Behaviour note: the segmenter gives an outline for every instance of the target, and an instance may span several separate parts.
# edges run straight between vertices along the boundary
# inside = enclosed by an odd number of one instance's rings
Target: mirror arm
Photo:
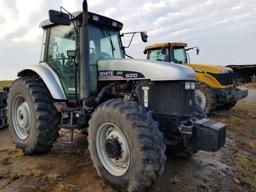
[[[131,59],[133,59],[133,57],[129,55],[125,52],[125,56],[126,56]]]
[[[191,47],[186,49],[185,50],[185,51],[189,51],[196,48],[199,49],[199,47]]]
[[[65,9],[65,8],[61,6],[60,9],[61,13],[63,9],[66,13],[68,13],[71,19],[74,19],[76,17],[74,15]],[[76,32],[77,37],[79,37],[79,33],[78,26],[75,25],[75,21],[71,21],[73,25]]]
[[[123,36],[127,34],[132,34],[141,33],[139,32],[125,32],[127,33],[122,33],[121,36]]]
[[[73,15],[63,7],[61,5],[60,10],[62,13],[63,11],[61,10],[63,10],[70,15],[71,18],[75,18],[74,15]]]
[[[123,46],[125,49],[130,47],[132,41],[136,33],[137,32],[132,32],[134,33],[124,33],[120,36],[123,36],[125,34],[133,34],[128,45],[129,46]]]

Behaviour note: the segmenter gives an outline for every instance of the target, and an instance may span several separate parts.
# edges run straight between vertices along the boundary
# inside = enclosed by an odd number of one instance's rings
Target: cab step
[[[59,128],[67,129],[71,130],[71,142],[73,142],[74,132],[75,129],[82,129],[86,127],[87,126],[87,122],[89,118],[85,116],[83,110],[82,112],[81,108],[66,108],[61,111],[61,122],[59,126]]]

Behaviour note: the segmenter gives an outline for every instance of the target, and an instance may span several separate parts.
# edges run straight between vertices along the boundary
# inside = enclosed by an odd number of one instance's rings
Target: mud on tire
[[[121,190],[127,190],[131,192],[136,191],[144,191],[154,183],[163,171],[166,158],[165,153],[165,146],[162,133],[158,129],[158,123],[153,120],[151,114],[147,112],[144,108],[140,106],[135,102],[129,101],[125,101],[121,99],[116,99],[107,101],[99,106],[93,114],[89,124],[88,137],[89,149],[93,163],[99,175],[104,178],[107,183],[112,185],[115,188]],[[99,151],[97,151],[97,135],[100,131],[101,127],[106,123],[110,123],[119,128],[126,139],[128,146],[130,160],[127,169],[123,171],[120,175],[116,176],[114,170],[111,174],[111,168],[106,168],[106,164],[102,163],[101,158],[100,160],[101,155]],[[112,161],[108,155],[107,159]]]
[[[58,112],[54,106],[51,96],[43,82],[35,77],[21,77],[14,82],[10,90],[8,97],[8,121],[10,132],[14,142],[18,148],[22,149],[24,153],[30,155],[36,153],[41,153],[48,152],[52,147],[53,142],[57,139],[58,135],[58,125],[60,120],[60,116]]]

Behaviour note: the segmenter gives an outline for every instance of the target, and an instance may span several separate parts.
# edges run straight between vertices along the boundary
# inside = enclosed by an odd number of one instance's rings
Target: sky
[[[144,47],[153,43],[171,41],[182,42],[186,42],[191,46],[200,46],[200,54],[198,57],[193,50],[190,55],[191,59],[191,63],[199,63],[216,65],[245,64],[256,64],[256,0],[149,0],[110,0],[106,1],[100,0],[88,0],[89,11],[113,18],[125,24],[122,32],[137,31],[147,31],[149,36],[148,43],[143,43],[138,34],[135,38],[127,53],[135,58],[143,59],[147,57],[143,53]],[[18,70],[19,70],[27,65],[38,64],[40,54],[42,31],[39,27],[39,23],[48,17],[48,9],[54,9],[58,10],[61,5],[71,12],[81,10],[82,0],[1,0],[0,3],[0,68],[0,80],[15,79]],[[123,43],[127,42],[128,37],[126,37]]]

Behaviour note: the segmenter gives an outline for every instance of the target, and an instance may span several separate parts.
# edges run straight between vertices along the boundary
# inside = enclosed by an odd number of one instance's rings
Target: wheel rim
[[[130,163],[130,152],[128,143],[123,133],[119,127],[112,123],[105,123],[98,128],[96,139],[96,147],[98,156],[102,164],[107,171],[112,175],[116,176],[120,176],[124,175],[127,171],[129,167]]]
[[[12,114],[13,116],[12,121],[14,129],[15,132],[19,139],[23,140],[27,139],[30,134],[31,128],[31,112],[28,104],[24,97],[21,95],[19,95],[15,97],[12,105]]]
[[[201,108],[201,109],[205,111],[206,107],[207,100],[205,94],[200,90],[196,90],[195,93],[195,104]]]

